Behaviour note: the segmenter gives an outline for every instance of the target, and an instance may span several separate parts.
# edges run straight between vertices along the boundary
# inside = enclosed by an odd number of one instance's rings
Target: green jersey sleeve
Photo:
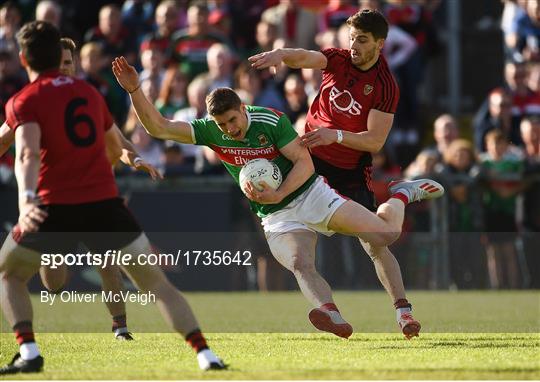
[[[280,149],[285,146],[294,140],[298,135],[294,129],[288,117],[284,114],[282,114],[275,129],[274,134],[274,141],[279,150]]]
[[[210,120],[205,119],[197,119],[190,122],[192,127],[195,139],[194,144],[199,145],[208,146],[211,141],[211,133],[209,127]]]

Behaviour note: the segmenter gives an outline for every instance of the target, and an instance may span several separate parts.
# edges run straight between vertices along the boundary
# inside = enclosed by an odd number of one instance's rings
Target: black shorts
[[[83,243],[90,250],[96,253],[102,253],[108,250],[117,250],[123,248],[140,236],[142,229],[120,197],[100,201],[73,205],[53,204],[40,206],[48,215],[40,225],[38,232],[21,235],[16,225],[12,232],[12,236],[19,245],[44,253],[74,253],[78,248],[79,243]]]
[[[371,155],[367,154],[361,157],[358,167],[350,170],[336,167],[312,155],[315,168],[315,172],[320,175],[325,177],[329,185],[340,194],[362,205],[374,213],[377,209],[376,199],[370,183],[372,167],[372,160]]]

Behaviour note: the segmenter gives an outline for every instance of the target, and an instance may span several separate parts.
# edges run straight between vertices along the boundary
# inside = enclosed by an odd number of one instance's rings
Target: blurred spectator
[[[163,171],[163,165],[162,160],[163,154],[163,150],[160,144],[149,135],[145,130],[139,122],[135,128],[131,136],[131,141],[133,145],[136,149],[142,159],[151,165]]]
[[[276,25],[267,22],[262,20],[256,25],[256,40],[257,46],[247,55],[249,56],[257,54],[262,52],[269,51],[273,50],[273,45],[277,37],[277,29]]]
[[[206,58],[207,51],[212,44],[217,43],[223,43],[230,46],[226,37],[211,30],[208,21],[208,9],[205,3],[198,2],[188,7],[188,27],[173,34],[172,39],[172,58],[180,65],[183,72],[187,74],[190,79],[201,73],[207,72],[208,68]]]
[[[480,288],[484,287],[486,268],[479,239],[479,233],[483,228],[482,205],[481,197],[477,183],[477,177],[479,171],[473,146],[469,141],[462,139],[456,139],[444,150],[443,163],[437,170],[438,177],[443,184],[448,202],[448,212],[447,216],[450,235],[449,245],[450,263],[450,275],[455,286],[460,289]]]
[[[299,136],[303,136],[305,133],[305,126],[307,115],[308,114],[302,114],[298,116],[296,121],[293,127]]]
[[[540,119],[536,118],[524,118],[521,123],[521,131],[524,144],[525,162],[525,190],[523,196],[523,238],[524,250],[531,281],[529,287],[536,288],[540,288],[540,257],[538,253],[540,246]]]
[[[459,131],[457,123],[454,117],[449,114],[443,114],[436,119],[433,126],[434,126],[433,135],[435,142],[435,146],[431,147],[438,156],[439,161],[443,159],[444,154],[448,148],[451,143],[459,137]]]
[[[121,15],[122,23],[130,32],[133,36],[136,36],[136,44],[139,45],[141,38],[152,31],[153,25],[154,5],[152,1],[146,0],[127,0],[122,4]]]
[[[81,41],[81,36],[79,32],[71,23],[68,17],[63,17],[63,9],[56,1],[48,0],[43,0],[38,2],[35,13],[35,19],[38,21],[45,21],[50,23],[57,27],[62,36],[71,38],[76,41]]]
[[[208,0],[208,5],[210,12],[209,11],[208,21],[212,28],[224,36],[230,39],[232,28],[232,22],[231,15],[229,7],[229,1],[219,0]]]
[[[415,179],[423,177],[428,177],[434,173],[436,166],[439,162],[440,158],[437,152],[433,150],[429,149],[424,149],[419,153],[411,164],[405,169],[404,174],[407,179]]]
[[[527,15],[526,9],[527,5],[527,0],[502,0],[504,4],[503,13],[501,19],[501,27],[504,36],[505,54],[508,60],[517,61],[522,60],[522,56],[516,49],[518,37],[517,35],[518,25],[518,21]]]
[[[157,86],[158,90],[160,90],[163,79],[165,71],[163,68],[164,62],[164,57],[161,51],[156,47],[150,47],[142,51],[141,56],[141,61],[143,70],[140,72],[139,77],[140,81],[149,80],[153,81]]]
[[[151,47],[159,49],[165,57],[165,60],[168,64],[170,60],[171,39],[173,34],[178,28],[178,21],[180,12],[175,0],[163,0],[157,7],[155,13],[155,18],[156,30],[144,36],[140,46],[140,52]]]
[[[208,50],[207,56],[208,73],[204,74],[206,79],[210,85],[209,92],[219,87],[228,87],[232,88],[234,79],[233,64],[234,57],[229,47],[220,43],[213,44]]]
[[[5,118],[4,111],[5,105],[11,96],[24,87],[28,81],[21,74],[18,57],[15,51],[11,50],[0,50],[0,124],[4,122]]]
[[[126,92],[120,87],[110,71],[108,63],[103,56],[101,45],[95,42],[91,42],[83,45],[80,51],[80,61],[83,72],[82,78],[92,84],[104,97],[111,113],[119,126],[123,125],[125,120],[127,111]]]
[[[129,31],[122,23],[120,9],[114,4],[104,5],[100,10],[98,26],[91,29],[85,34],[85,42],[96,42],[102,45],[102,52],[107,62],[111,62],[115,57],[123,55],[131,65],[136,62],[138,50],[136,44],[136,36]]]
[[[176,142],[172,141],[166,141],[162,156],[162,160],[164,171],[164,177],[175,177],[185,175],[194,175],[194,167],[193,162],[187,162],[183,154],[182,148],[180,144]]]
[[[301,76],[295,73],[288,76],[285,82],[284,87],[286,106],[284,111],[287,115],[294,126],[299,116],[308,113],[307,95],[305,91],[305,83]]]
[[[518,288],[520,284],[520,275],[518,261],[518,256],[515,246],[516,233],[517,229],[516,222],[516,205],[517,195],[522,188],[521,183],[524,164],[522,159],[509,149],[509,143],[504,134],[499,130],[491,130],[485,137],[487,152],[480,155],[481,170],[481,179],[484,185],[483,199],[484,215],[484,224],[486,231],[485,245],[487,257],[490,286],[495,289],[504,288]]]
[[[182,73],[177,65],[172,65],[166,70],[158,98],[156,101],[156,106],[160,112],[165,118],[172,119],[177,111],[188,106],[187,99],[187,91],[188,81],[186,76]]]
[[[528,71],[529,75],[528,78],[527,85],[532,91],[536,93],[540,93],[540,63],[529,63],[528,66]]]
[[[525,13],[520,13],[515,20],[515,25],[510,33],[506,38],[506,41],[512,57],[521,61],[538,61],[540,58],[540,2],[537,0],[527,0],[525,7]]]
[[[497,129],[503,132],[513,143],[518,144],[522,141],[519,135],[519,125],[520,115],[512,115],[512,100],[509,92],[502,88],[496,88],[490,94],[488,98],[488,112],[484,113],[483,108],[477,113],[473,121],[474,136],[476,149],[481,152],[486,151],[485,141],[485,137],[488,132]]]
[[[141,91],[145,94],[149,101],[153,104],[157,101],[159,94],[159,85],[155,79],[151,78],[147,78],[145,79],[140,81]]]
[[[339,43],[337,35],[337,31],[334,29],[328,29],[319,33],[315,37],[315,41],[321,51],[322,50],[331,48],[335,48]]]
[[[323,32],[329,29],[337,30],[340,26],[344,24],[349,17],[357,12],[359,8],[352,3],[358,0],[330,0],[327,6],[321,14],[319,20],[319,31]],[[336,45],[332,46],[336,48]]]
[[[279,4],[264,11],[262,15],[262,20],[272,24],[276,25],[278,37],[291,41],[292,45],[299,48],[311,49],[315,48],[313,37],[317,34],[317,17],[315,13],[304,8],[298,4],[298,0],[280,0]]]
[[[348,25],[346,24],[342,24],[337,31],[338,47],[342,49],[350,49],[350,29]]]
[[[206,117],[206,109],[205,98],[209,91],[208,90],[210,85],[203,75],[199,75],[189,83],[187,90],[188,102],[189,106],[179,110],[174,114],[174,119],[188,122]],[[193,144],[181,144],[182,151],[187,161],[194,163],[197,153],[201,150],[201,146],[191,145]]]
[[[382,203],[390,198],[390,194],[388,188],[390,181],[402,178],[401,168],[392,162],[384,148],[381,150],[372,154],[373,159],[372,164],[373,168],[371,185],[373,189],[377,203]]]
[[[311,105],[314,99],[317,95],[321,85],[322,81],[322,70],[318,69],[309,69],[303,68],[301,71],[305,84],[305,90],[308,97],[308,105]]]
[[[510,62],[505,65],[505,80],[512,97],[512,114],[519,117],[528,114],[540,114],[540,93],[534,92],[528,87],[529,75],[527,65],[523,63],[514,63]]]
[[[18,51],[18,46],[15,35],[21,26],[21,17],[20,12],[15,3],[11,1],[8,1],[0,7],[0,51]]]
[[[285,101],[277,89],[275,83],[272,81],[268,81],[264,83],[261,77],[261,72],[253,68],[246,62],[242,62],[235,72],[235,89],[244,103],[249,104],[273,108],[282,111],[285,109]]]

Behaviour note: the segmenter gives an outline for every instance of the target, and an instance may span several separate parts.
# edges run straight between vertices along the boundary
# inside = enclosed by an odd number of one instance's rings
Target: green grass
[[[128,306],[128,321],[136,339],[132,342],[117,342],[107,331],[110,323],[103,304],[60,304],[48,307],[34,299],[39,345],[46,359],[45,373],[10,377],[11,379],[411,379],[540,379],[540,297],[539,292],[516,292],[412,292],[409,297],[415,304],[415,315],[423,324],[422,336],[408,342],[398,333],[389,299],[383,292],[336,292],[336,300],[346,318],[350,320],[357,332],[347,341],[328,334],[317,333],[308,323],[306,315],[309,307],[298,292],[265,294],[253,293],[191,293],[187,295],[207,334],[210,345],[231,366],[228,371],[202,373],[198,369],[193,352],[173,333],[156,333],[166,329],[155,308],[133,304]],[[17,348],[11,333],[0,333],[0,363],[8,362]],[[9,332],[6,323],[1,322],[2,332]],[[79,333],[85,329],[96,333]]]

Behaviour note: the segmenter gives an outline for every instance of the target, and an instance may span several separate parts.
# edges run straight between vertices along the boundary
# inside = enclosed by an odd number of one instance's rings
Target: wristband
[[[140,88],[141,84],[140,81],[138,85],[134,90],[130,91],[128,89],[128,93],[131,94],[132,94]]]
[[[25,190],[19,193],[19,198],[31,199],[35,199],[36,198],[36,194],[35,191],[28,189]]]
[[[338,143],[338,144],[342,143],[343,139],[343,131],[341,130],[336,130],[337,134],[337,139],[336,143]]]

